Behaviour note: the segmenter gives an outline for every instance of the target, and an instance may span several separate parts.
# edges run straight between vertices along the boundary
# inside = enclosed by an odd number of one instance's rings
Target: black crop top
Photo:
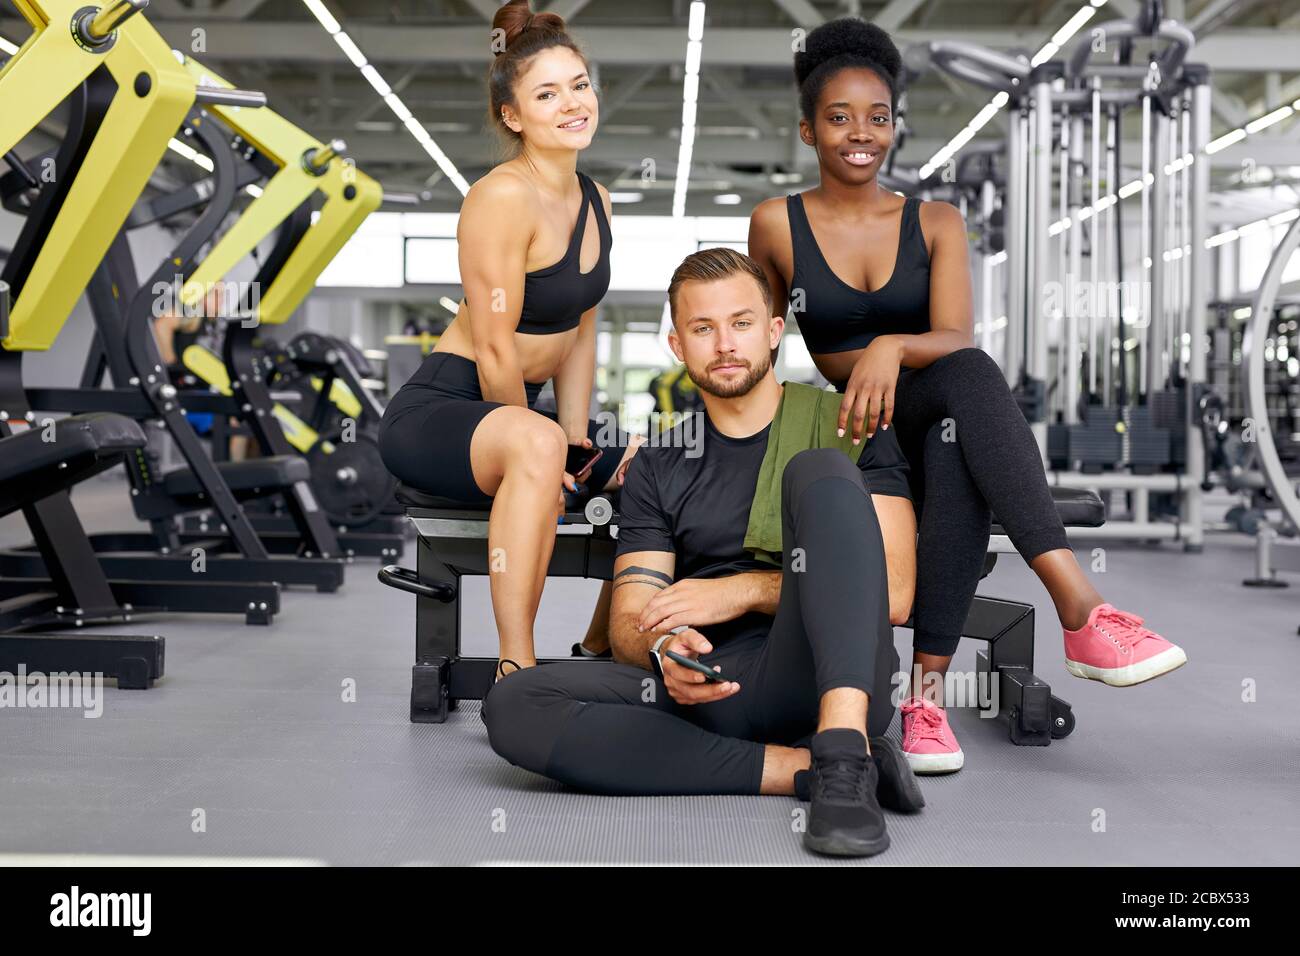
[[[866,347],[877,336],[887,334],[922,334],[930,330],[929,302],[930,260],[919,222],[919,199],[910,196],[904,203],[896,262],[893,273],[882,288],[868,293],[847,284],[832,271],[822,254],[811,229],[800,194],[787,196],[793,255],[793,273],[790,284],[792,305],[803,305],[793,313],[809,351],[816,354],[842,352]]]
[[[607,292],[610,278],[609,258],[612,236],[599,191],[593,181],[583,173],[577,172],[583,199],[568,248],[563,258],[553,265],[526,274],[521,315],[516,331],[527,334],[549,334],[567,331],[578,326],[583,313],[597,305]],[[589,206],[595,210],[600,240],[600,253],[595,266],[587,273],[581,273],[580,254],[585,233]]]

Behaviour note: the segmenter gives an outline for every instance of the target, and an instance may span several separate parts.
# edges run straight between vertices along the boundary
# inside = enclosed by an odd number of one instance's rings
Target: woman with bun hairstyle
[[[623,434],[595,463],[574,475],[565,471],[569,445],[592,447],[601,429],[589,417],[596,353],[596,308],[608,289],[611,239],[609,198],[606,190],[576,169],[578,154],[591,143],[598,121],[598,104],[587,60],[556,14],[532,14],[526,0],[512,0],[497,11],[492,26],[494,59],[489,74],[490,118],[508,145],[510,156],[475,183],[463,202],[457,232],[460,272],[465,294],[457,314],[425,361],[389,404],[381,428],[381,450],[388,468],[407,485],[457,502],[491,503],[488,545],[494,561],[489,585],[500,642],[497,677],[536,663],[533,629],[566,490],[583,481],[594,489],[616,489],[636,444]],[[607,651],[608,584],[584,646],[588,652]],[[553,381],[557,413],[534,411],[538,395],[548,379]]]
[[[994,360],[974,345],[972,295],[965,223],[953,205],[902,197],[878,183],[878,174],[893,143],[901,56],[886,31],[856,18],[843,18],[813,29],[794,61],[801,111],[798,135],[817,152],[820,184],[804,193],[764,201],[751,215],[748,253],[764,267],[782,312],[789,303],[818,370],[844,394],[839,425],[858,441],[899,440],[912,466],[913,496],[920,514],[914,618],[914,673],[943,675],[955,651],[980,577],[993,513],[1051,595],[1064,631],[1066,666],[1072,674],[1122,687],[1164,674],[1186,662],[1183,650],[1142,626],[1142,619],[1105,603],[1075,559],[1051,496],[1035,439]],[[903,703],[903,750],[917,773],[953,772],[965,760],[942,707],[941,680],[932,692],[928,681]]]

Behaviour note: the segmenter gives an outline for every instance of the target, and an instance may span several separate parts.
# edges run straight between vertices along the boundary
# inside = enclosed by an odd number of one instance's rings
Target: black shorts
[[[888,430],[878,428],[861,453],[860,462],[864,479],[871,494],[909,498],[915,502],[920,499],[915,484],[916,478],[902,447],[896,425],[892,424]],[[842,394],[845,390],[846,383],[832,383],[836,391]],[[909,370],[904,368],[899,379]]]
[[[389,403],[380,426],[380,450],[386,466],[401,482],[430,494],[475,504],[488,503],[493,499],[479,488],[472,474],[470,448],[473,435],[483,417],[503,404],[483,400],[475,362],[453,353],[436,352],[429,355],[408,383],[402,387]],[[608,427],[590,419],[587,436],[605,452],[593,467],[586,484],[593,489],[604,488],[617,469],[629,437],[620,428],[612,445]],[[529,407],[533,408],[544,383],[524,383]],[[555,412],[534,410],[552,420],[558,420]]]

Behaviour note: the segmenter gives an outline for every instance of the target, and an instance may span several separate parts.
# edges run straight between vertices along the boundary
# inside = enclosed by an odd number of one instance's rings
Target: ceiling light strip
[[[368,62],[364,54],[321,0],[303,0],[304,4],[367,81],[375,90],[389,108],[463,196],[469,191],[469,184],[445,153],[373,65]]]
[[[691,168],[696,130],[700,68],[706,4],[700,0],[691,3],[688,28],[688,38],[683,85],[683,98],[681,130],[672,209],[673,218],[682,218],[685,214],[685,203]]]

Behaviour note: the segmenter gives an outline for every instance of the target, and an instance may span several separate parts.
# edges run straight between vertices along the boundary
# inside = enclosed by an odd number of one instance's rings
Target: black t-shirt
[[[676,557],[675,578],[714,578],[752,571],[773,571],[773,566],[756,560],[743,546],[758,477],[767,446],[770,424],[754,435],[738,438],[722,435],[703,412],[699,413],[704,428],[694,423],[698,448],[686,448],[687,427],[685,423],[659,437],[657,446],[641,446],[630,463],[620,495],[617,555],[643,551],[673,552]],[[878,432],[864,446],[857,462],[871,494],[909,497],[907,464],[892,429]],[[731,622],[702,629],[714,644],[757,631],[766,633],[772,618],[752,613]]]

